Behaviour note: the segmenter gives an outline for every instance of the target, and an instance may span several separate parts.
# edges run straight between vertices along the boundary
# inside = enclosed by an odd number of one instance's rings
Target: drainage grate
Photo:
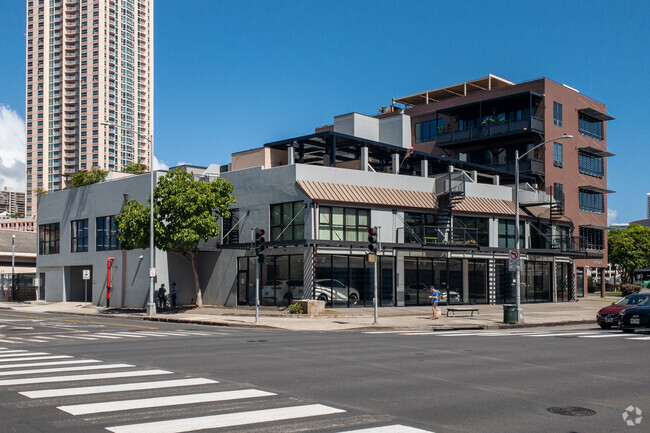
[[[586,408],[570,406],[566,406],[564,407],[551,407],[547,409],[550,412],[556,414],[568,416],[591,416],[596,414],[596,411]]]

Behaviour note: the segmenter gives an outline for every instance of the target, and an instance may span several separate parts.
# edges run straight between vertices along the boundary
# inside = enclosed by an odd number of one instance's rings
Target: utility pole
[[[15,288],[15,238],[15,234],[13,234],[12,237],[12,299],[14,302],[16,297]]]

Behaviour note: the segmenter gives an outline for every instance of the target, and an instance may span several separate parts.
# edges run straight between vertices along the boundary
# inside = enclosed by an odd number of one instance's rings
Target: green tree
[[[86,171],[80,171],[73,175],[72,180],[72,187],[74,188],[93,184],[98,183],[104,180],[108,174],[108,171],[103,170],[93,166],[90,170]]]
[[[628,228],[611,230],[608,235],[608,257],[610,263],[619,265],[623,272],[623,277],[626,282],[633,282],[634,270],[637,268],[650,266],[650,228],[636,225],[632,225]]]
[[[128,164],[122,168],[122,172],[126,173],[135,174],[140,174],[144,173],[148,171],[148,166],[144,164],[138,163],[132,163]]]
[[[188,262],[192,270],[197,307],[202,305],[202,296],[199,282],[197,261],[200,241],[219,236],[218,220],[221,217],[230,217],[228,207],[236,202],[233,185],[221,178],[211,181],[196,181],[191,174],[177,169],[160,178],[154,192],[154,214],[155,246],[164,251],[177,253]],[[125,206],[121,214],[115,218],[119,232],[118,236],[125,249],[147,248],[149,241],[149,221],[150,207],[131,199]]]

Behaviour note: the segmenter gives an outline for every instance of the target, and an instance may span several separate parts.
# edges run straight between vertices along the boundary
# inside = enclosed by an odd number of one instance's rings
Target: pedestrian
[[[435,289],[436,288],[432,285],[431,285],[429,291],[430,289],[429,299],[431,300],[432,310],[432,319],[434,320],[439,318],[437,308],[436,308],[438,304],[439,298],[439,291]]]
[[[171,300],[171,304],[172,308],[176,309],[177,290],[176,284],[177,283],[173,282],[170,289]]]
[[[158,302],[161,309],[164,309],[166,305],[166,293],[165,284],[163,283],[158,290]]]

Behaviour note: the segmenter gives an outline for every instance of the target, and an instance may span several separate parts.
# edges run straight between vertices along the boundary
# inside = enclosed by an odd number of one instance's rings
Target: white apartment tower
[[[650,193],[648,193],[646,194],[647,208],[647,219],[650,219]]]
[[[120,171],[126,164],[139,162],[149,166],[150,156],[150,138],[153,132],[153,102],[154,66],[153,0],[27,0],[26,105],[26,215],[36,214],[36,196],[38,190],[56,191],[65,188],[74,173],[96,167],[112,171]],[[102,123],[116,124],[121,127],[106,126]]]

